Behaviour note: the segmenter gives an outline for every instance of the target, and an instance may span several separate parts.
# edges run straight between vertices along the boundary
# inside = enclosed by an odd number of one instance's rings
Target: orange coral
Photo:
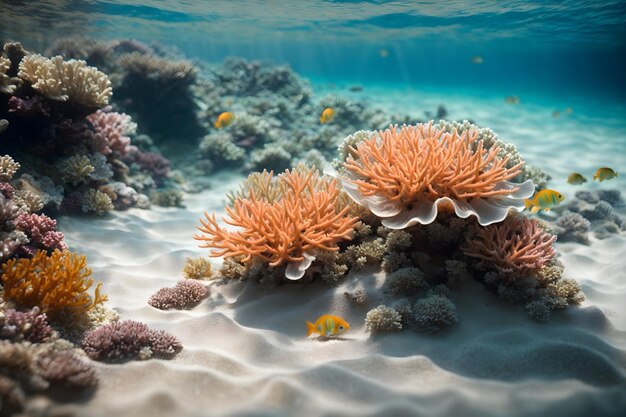
[[[544,231],[534,219],[510,216],[504,222],[485,227],[475,226],[469,235],[468,242],[461,248],[466,256],[480,260],[479,264],[496,270],[504,276],[513,279],[533,275],[552,259],[555,254],[553,244],[557,237]]]
[[[316,251],[338,251],[337,242],[349,239],[357,218],[349,214],[350,207],[342,204],[339,199],[340,192],[335,181],[319,178],[319,172],[314,168],[299,167],[292,171],[287,170],[272,180],[273,173],[266,173],[263,177],[261,192],[258,187],[251,186],[234,196],[232,207],[227,206],[225,210],[229,218],[224,219],[225,223],[242,229],[232,232],[218,226],[214,215],[205,214],[206,220],[200,219],[202,226],[197,228],[206,235],[197,235],[193,238],[204,242],[201,247],[213,248],[211,255],[230,257],[243,256],[241,262],[248,263],[255,259],[265,262],[272,266],[277,266],[286,263],[292,264],[300,273],[291,272],[288,264],[287,278],[299,279],[315,255]]]
[[[523,162],[507,170],[506,165],[508,158],[500,159],[497,156],[499,149],[497,145],[485,151],[482,142],[478,143],[475,150],[471,147],[477,137],[477,131],[465,131],[460,135],[455,131],[449,134],[443,129],[434,129],[430,123],[413,126],[403,126],[399,131],[395,127],[384,131],[351,149],[357,158],[349,157],[344,165],[346,169],[358,175],[361,179],[355,181],[363,195],[369,196],[382,193],[391,201],[398,201],[405,205],[410,205],[419,200],[428,199],[432,201],[443,196],[458,199],[488,197],[513,193],[517,189],[496,189],[496,183],[515,177],[520,171]]]
[[[433,128],[431,123],[412,126],[392,127],[376,134],[350,147],[350,153],[343,165],[348,177],[341,177],[338,173],[334,173],[342,182],[346,190],[356,202],[369,208],[374,214],[384,218],[383,225],[393,228],[403,228],[417,222],[427,224],[433,221],[437,214],[437,204],[442,200],[453,205],[457,215],[464,218],[474,214],[484,226],[505,219],[509,207],[519,211],[523,209],[523,200],[534,191],[531,180],[521,185],[507,182],[521,172],[522,162],[510,168],[505,167],[509,159],[498,157],[499,149],[497,145],[485,150],[482,140],[477,142],[477,130],[468,130],[460,134],[456,131],[449,133],[442,129]]]
[[[30,259],[11,259],[2,265],[2,280],[5,299],[13,301],[22,307],[38,307],[52,319],[57,318],[62,314],[79,315],[106,301],[107,297],[100,294],[101,282],[96,285],[94,298],[87,292],[92,285],[91,270],[86,263],[86,257],[66,250],[62,251],[58,249],[48,256],[46,252],[40,250]]]

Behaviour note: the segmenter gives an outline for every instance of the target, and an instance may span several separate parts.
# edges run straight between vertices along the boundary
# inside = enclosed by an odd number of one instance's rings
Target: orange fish
[[[220,129],[225,127],[231,124],[235,117],[233,113],[229,112],[222,112],[218,117],[215,122],[214,125],[215,128]]]
[[[324,337],[340,335],[350,329],[350,325],[345,320],[338,316],[332,315],[323,315],[314,323],[307,321],[307,336],[316,333]]]
[[[323,124],[330,123],[334,116],[334,111],[333,109],[329,107],[324,109],[320,117],[320,123]]]

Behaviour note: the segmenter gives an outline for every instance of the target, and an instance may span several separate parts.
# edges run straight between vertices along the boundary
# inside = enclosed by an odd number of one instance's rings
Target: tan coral
[[[93,67],[87,66],[85,61],[72,59],[65,62],[60,55],[49,59],[37,54],[33,54],[24,57],[20,63],[18,76],[30,82],[33,89],[52,100],[75,102],[86,106],[99,108],[107,105],[112,93],[111,83],[107,76]]]
[[[271,266],[287,265],[285,276],[290,279],[300,279],[313,261],[318,251],[338,251],[337,243],[342,240],[349,240],[357,219],[349,214],[350,206],[340,207],[339,197],[340,192],[335,181],[320,178],[318,171],[314,168],[305,169],[301,167],[292,171],[286,171],[273,180],[271,172],[259,178],[260,184],[267,182],[267,193],[260,192],[253,187],[245,188],[233,199],[233,206],[225,208],[227,214],[226,223],[240,229],[236,231],[229,231],[219,226],[214,215],[205,214],[205,219],[200,219],[201,225],[198,229],[205,234],[193,236],[204,243],[200,247],[213,248],[212,256],[238,257],[243,256],[241,260],[244,264],[259,260]]]
[[[356,147],[352,146],[344,166],[344,174],[328,171],[332,175],[340,179],[345,189],[356,202],[367,207],[375,214],[383,219],[383,225],[395,229],[401,229],[417,223],[428,224],[435,220],[440,204],[452,205],[457,215],[463,219],[475,214],[482,225],[502,221],[510,209],[521,211],[524,207],[523,201],[535,191],[531,180],[519,185],[508,181],[519,173],[523,162],[507,169],[507,159],[499,159],[497,146],[485,150],[481,141],[476,143],[476,131],[470,131],[449,133],[433,127],[431,123],[412,126],[391,127],[357,143]]]

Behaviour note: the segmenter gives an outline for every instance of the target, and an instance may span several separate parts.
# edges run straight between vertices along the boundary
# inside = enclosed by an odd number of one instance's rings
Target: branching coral
[[[93,213],[99,215],[101,215],[113,209],[114,207],[111,198],[107,194],[95,189],[89,189],[82,197],[82,211],[86,213]]]
[[[93,298],[88,291],[95,281],[90,276],[92,271],[87,266],[85,256],[67,251],[55,250],[50,256],[44,251],[37,251],[32,259],[11,259],[2,265],[2,279],[5,299],[12,301],[22,307],[38,307],[52,319],[56,319],[62,315],[79,316],[106,300],[107,296],[100,294],[101,282],[96,285]]]
[[[0,157],[0,181],[10,181],[13,177],[16,172],[20,169],[20,164],[14,160],[11,156],[5,155]]]
[[[556,237],[544,231],[535,220],[526,217],[510,216],[504,222],[484,227],[478,226],[474,227],[462,249],[466,256],[479,260],[479,266],[483,266],[489,269],[495,269],[499,274],[512,280],[522,277],[534,275],[556,255],[553,246]]]
[[[76,185],[87,180],[90,174],[94,172],[95,168],[91,164],[89,157],[82,155],[74,155],[59,162],[57,165],[63,181]]]
[[[516,184],[507,181],[519,174],[523,161],[511,168],[506,167],[508,160],[499,158],[497,145],[487,150],[480,141],[476,144],[476,131],[455,132],[449,133],[441,129],[435,129],[430,123],[386,129],[350,148],[355,156],[349,155],[344,165],[347,177],[337,174],[346,190],[356,202],[369,208],[373,213],[382,218],[383,225],[395,229],[402,229],[417,223],[429,224],[437,217],[439,203],[447,202],[453,206],[457,216],[465,218],[475,214],[480,224],[486,225],[504,220],[510,209],[520,211],[524,208],[524,199],[530,197],[534,189],[532,181]]]
[[[64,236],[62,232],[56,230],[57,221],[44,215],[22,213],[14,219],[14,224],[16,229],[25,233],[29,240],[29,246],[24,248],[28,255],[32,255],[36,250],[41,249],[48,251],[52,251],[56,249],[63,250],[68,247],[63,241]]]
[[[182,350],[182,344],[172,335],[163,331],[150,330],[146,324],[130,320],[120,322],[115,322],[102,326],[87,333],[82,342],[83,349],[91,359],[107,361],[122,361],[136,359],[148,359],[153,357],[162,358],[171,358]]]
[[[97,143],[98,151],[106,155],[113,154],[116,156],[123,156],[137,149],[130,144],[131,140],[129,136],[135,133],[137,125],[133,123],[131,117],[123,113],[99,111],[87,116],[87,119],[91,124],[96,132],[94,138]]]
[[[204,243],[200,247],[213,248],[212,256],[234,257],[242,255],[242,263],[246,264],[255,260],[259,260],[273,267],[287,263],[285,275],[288,279],[296,280],[302,277],[315,258],[317,251],[338,251],[337,242],[344,240],[349,240],[357,218],[348,214],[349,206],[340,208],[339,190],[335,181],[320,178],[316,168],[299,167],[291,171],[287,170],[274,179],[271,173],[265,176],[266,194],[255,191],[251,186],[234,199],[233,207],[226,206],[227,217],[224,222],[242,229],[237,231],[229,231],[219,226],[214,215],[205,214],[206,220],[201,220],[199,230],[204,234],[193,236]]]
[[[106,75],[95,68],[87,66],[86,62],[81,60],[73,60],[64,61],[60,55],[49,59],[37,54],[24,56],[20,64],[18,76],[30,82],[33,89],[52,100],[76,102],[85,106],[99,108],[107,105],[112,93],[111,83]]]
[[[16,87],[16,83],[7,73],[10,68],[11,64],[10,60],[1,56],[0,57],[0,93],[11,94],[15,92]]]

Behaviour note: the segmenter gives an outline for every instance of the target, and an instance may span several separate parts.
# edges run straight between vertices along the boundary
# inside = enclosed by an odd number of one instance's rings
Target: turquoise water
[[[175,45],[190,56],[209,61],[220,61],[227,55],[289,63],[297,72],[307,77],[328,79],[353,83],[399,84],[418,88],[468,88],[508,95],[534,94],[570,100],[593,97],[610,106],[626,100],[626,2],[622,1],[513,1],[501,2],[479,1],[284,1],[100,1],[80,2],[64,0],[60,1],[5,1],[0,20],[0,38],[21,40],[26,46],[40,50],[58,37],[83,36],[101,39],[132,38],[148,43],[152,41]],[[483,64],[472,64],[472,56],[482,56]],[[384,59],[379,54],[384,48],[388,54]]]

